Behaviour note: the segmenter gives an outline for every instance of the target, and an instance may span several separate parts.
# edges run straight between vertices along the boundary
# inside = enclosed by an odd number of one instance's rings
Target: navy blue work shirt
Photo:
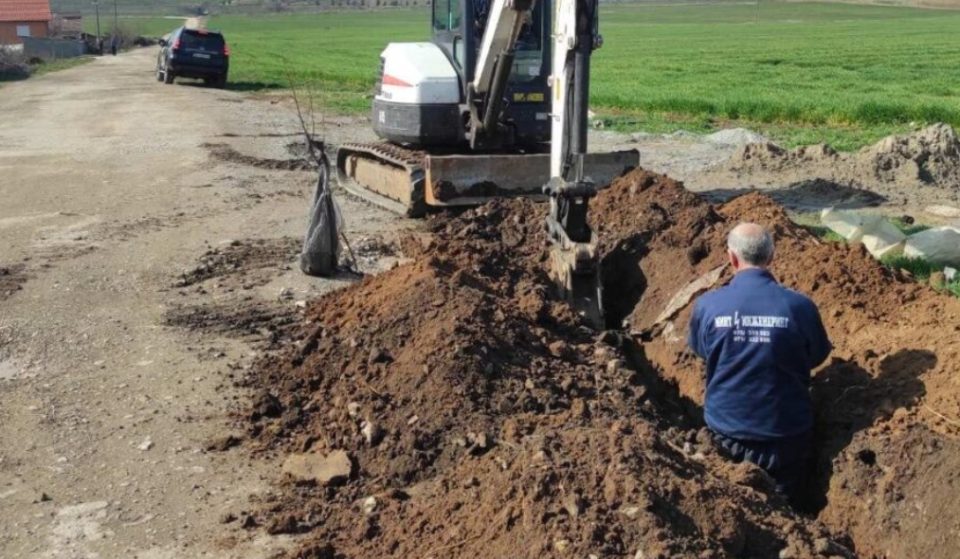
[[[809,391],[811,370],[823,362],[832,349],[817,308],[810,299],[779,284],[767,270],[751,268],[738,272],[728,286],[706,293],[697,299],[690,322],[688,342],[692,350],[706,361],[705,421],[710,428],[726,436],[744,440],[767,441],[801,435],[813,428],[812,406]]]

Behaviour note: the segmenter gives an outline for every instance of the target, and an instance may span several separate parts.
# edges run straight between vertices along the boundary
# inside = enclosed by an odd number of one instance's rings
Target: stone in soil
[[[285,459],[282,467],[282,471],[297,480],[314,482],[323,485],[335,485],[345,483],[350,476],[353,469],[352,461],[345,451],[339,450],[323,456],[314,453],[292,454]]]

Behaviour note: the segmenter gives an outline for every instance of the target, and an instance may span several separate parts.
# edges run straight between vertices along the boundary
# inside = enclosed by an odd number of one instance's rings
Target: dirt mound
[[[756,221],[772,229],[777,242],[777,258],[771,271],[786,285],[811,296],[818,305],[835,347],[831,361],[817,372],[813,384],[817,412],[818,486],[811,489],[809,506],[837,533],[849,534],[859,554],[866,557],[951,556],[939,542],[960,513],[950,491],[942,492],[959,456],[957,442],[960,393],[953,379],[960,352],[957,334],[960,322],[960,301],[939,294],[882,267],[860,247],[821,242],[804,229],[792,223],[782,208],[763,195],[752,193],[715,208],[693,197],[669,178],[638,173],[617,181],[597,197],[595,220],[617,224],[607,230],[604,269],[619,270],[622,276],[633,278],[626,293],[614,291],[606,297],[635,299],[636,306],[624,316],[629,329],[647,336],[645,355],[664,377],[674,379],[683,395],[702,403],[702,364],[686,351],[685,340],[691,304],[675,300],[686,286],[717,271],[716,286],[729,280],[729,271],[723,270],[726,232],[738,221]],[[922,460],[917,454],[918,447],[928,449]]]
[[[258,519],[270,533],[311,532],[301,557],[442,556],[470,557],[619,556],[638,557],[815,556],[844,555],[844,549],[826,537],[826,530],[793,514],[770,490],[768,478],[752,466],[733,466],[718,458],[697,422],[683,415],[681,400],[644,367],[638,348],[611,332],[597,336],[553,296],[542,266],[545,257],[544,206],[518,200],[492,203],[455,218],[435,221],[430,238],[406,244],[415,261],[314,301],[297,349],[268,357],[253,368],[248,383],[260,393],[245,420],[252,444],[262,452],[279,452],[297,473],[280,496],[266,503]],[[327,475],[334,461],[339,469],[334,477]]]
[[[748,144],[739,149],[731,158],[707,174],[713,180],[721,180],[732,175],[741,183],[745,180],[783,185],[818,179],[839,185],[875,191],[894,201],[911,201],[915,197],[925,199],[932,196],[956,199],[960,194],[960,141],[955,130],[947,124],[937,124],[910,134],[888,137],[855,153],[839,153],[825,145],[804,146],[793,150],[787,150],[771,143]],[[908,189],[924,189],[914,193]]]
[[[948,543],[960,512],[952,487],[959,460],[960,393],[952,375],[959,358],[960,303],[879,266],[862,248],[822,242],[790,221],[782,207],[756,192],[714,207],[667,177],[637,170],[598,194],[590,213],[600,234],[605,290],[612,325],[624,323],[641,343],[615,332],[591,333],[553,294],[544,270],[543,208],[528,201],[497,202],[431,223],[431,234],[403,244],[415,261],[312,302],[296,348],[266,358],[253,368],[247,382],[259,394],[245,419],[249,446],[284,458],[290,473],[281,494],[266,502],[257,519],[272,533],[310,532],[300,557],[453,556],[801,557],[850,556],[841,542],[863,557],[951,556],[956,547]],[[757,469],[720,460],[701,426],[702,364],[689,355],[683,343],[692,299],[697,293],[730,280],[724,265],[726,231],[740,220],[758,221],[773,229],[779,254],[772,271],[783,283],[810,295],[818,304],[837,349],[813,379],[817,436],[816,474],[807,505],[825,525],[796,516],[769,488],[769,480]]]
[[[955,130],[950,125],[939,123],[912,134],[888,137],[856,154],[854,161],[865,171],[872,171],[878,180],[893,182],[913,181],[917,183],[960,189],[960,141]]]

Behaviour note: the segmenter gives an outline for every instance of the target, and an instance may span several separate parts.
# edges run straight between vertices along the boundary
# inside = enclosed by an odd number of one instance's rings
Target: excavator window
[[[448,25],[448,30],[458,30],[460,26],[461,14],[461,0],[449,0]]]
[[[434,0],[433,5],[433,28],[438,31],[444,31],[448,29],[447,25],[449,10],[449,0]]]
[[[433,26],[436,31],[455,31],[459,29],[461,16],[461,8],[460,4],[461,0],[434,0],[433,5]]]
[[[543,61],[544,19],[542,2],[538,2],[533,11],[529,20],[524,23],[518,38],[513,68],[510,79],[511,83],[527,83],[538,79],[542,71]]]

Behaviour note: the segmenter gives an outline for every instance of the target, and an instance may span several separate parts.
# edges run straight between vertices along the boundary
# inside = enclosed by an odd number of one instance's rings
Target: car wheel
[[[225,88],[227,81],[227,76],[225,75],[221,75],[216,79],[215,83],[215,87],[221,89]]]
[[[173,84],[174,82],[175,76],[173,72],[168,67],[164,72],[164,80],[163,80],[165,84]]]

